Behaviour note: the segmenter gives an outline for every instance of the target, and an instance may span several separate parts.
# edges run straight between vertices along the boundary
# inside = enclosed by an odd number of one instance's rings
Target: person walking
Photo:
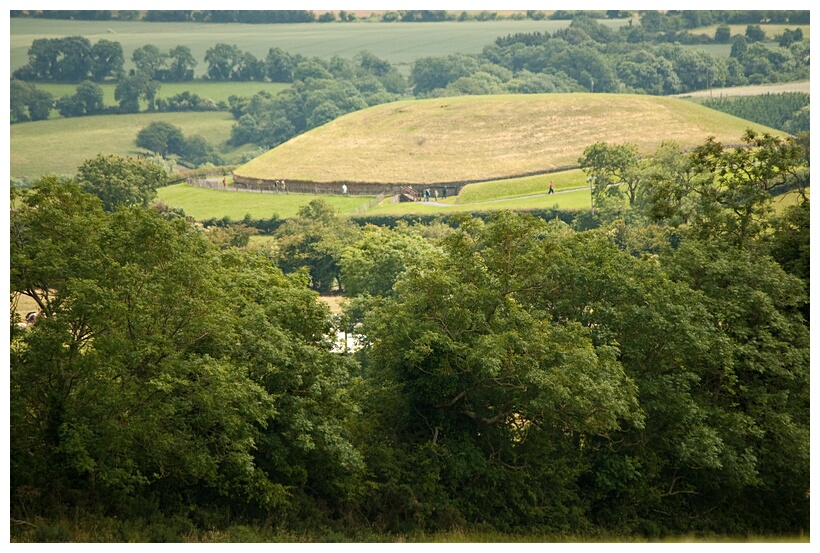
[[[438,200],[439,196],[438,189],[435,189],[434,192],[434,196],[436,203]]]
[[[549,190],[548,194],[554,194],[554,186],[552,181],[550,181],[549,186]]]
[[[343,183],[342,187],[342,191],[343,195],[347,195],[348,189],[345,183],[344,185]]]

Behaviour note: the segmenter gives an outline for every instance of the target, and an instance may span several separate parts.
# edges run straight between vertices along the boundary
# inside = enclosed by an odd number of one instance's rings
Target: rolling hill
[[[685,147],[701,144],[709,135],[726,144],[738,143],[747,127],[779,136],[780,132],[679,99],[639,94],[567,94],[469,96],[405,101],[380,105],[344,116],[292,139],[235,170],[236,181],[256,182],[279,179],[300,183],[366,183],[427,185],[448,183],[459,184],[549,172],[576,166],[585,148],[594,142],[635,143],[643,153],[651,153],[664,141],[674,141]]]

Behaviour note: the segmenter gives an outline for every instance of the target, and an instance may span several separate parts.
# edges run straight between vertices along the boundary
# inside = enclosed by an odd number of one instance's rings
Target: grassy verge
[[[203,530],[195,528],[189,521],[179,518],[156,520],[123,520],[99,517],[82,517],[71,519],[36,519],[32,522],[12,520],[11,543],[83,542],[88,543],[140,543],[163,542],[194,543],[562,543],[702,543],[810,543],[809,535],[706,535],[686,534],[650,539],[635,534],[605,533],[591,535],[579,534],[560,534],[535,531],[512,533],[506,533],[490,529],[471,528],[429,533],[396,534],[350,529],[344,532],[329,530],[300,533],[260,526],[236,524],[217,530]]]

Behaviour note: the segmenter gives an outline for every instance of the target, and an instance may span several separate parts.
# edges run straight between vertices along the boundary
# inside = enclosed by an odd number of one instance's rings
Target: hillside
[[[38,177],[44,173],[74,174],[78,166],[99,153],[123,156],[135,155],[142,151],[133,143],[139,131],[152,122],[162,120],[177,126],[187,136],[198,134],[208,139],[211,143],[220,146],[229,135],[233,119],[227,112],[175,113],[162,113],[155,112],[119,115],[103,115],[29,122],[10,125],[10,177]]]
[[[276,179],[320,183],[338,182],[408,184],[464,183],[546,172],[574,166],[587,146],[599,141],[636,144],[642,152],[651,153],[662,141],[675,141],[684,146],[700,144],[710,135],[727,144],[737,142],[747,127],[776,134],[780,132],[679,99],[637,95],[588,94],[468,96],[405,101],[381,105],[347,115],[294,138],[235,170],[236,179]]]

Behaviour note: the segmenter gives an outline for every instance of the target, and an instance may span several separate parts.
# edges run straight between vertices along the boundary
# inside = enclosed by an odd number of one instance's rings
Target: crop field
[[[788,92],[798,92],[810,94],[810,81],[800,81],[798,82],[743,86],[695,91],[676,95],[673,97],[701,100],[712,98],[719,98],[743,96],[752,96],[768,94],[778,94]]]
[[[222,146],[229,136],[233,118],[227,112],[205,112],[196,114],[186,113],[145,113],[122,115],[104,115],[23,123],[10,126],[10,177],[39,176],[46,173],[73,174],[78,166],[99,153],[125,156],[138,154],[134,141],[138,132],[152,121],[163,120],[179,127],[186,136],[200,134],[216,146]]]
[[[195,187],[185,184],[178,184],[158,189],[158,199],[170,206],[183,208],[187,214],[199,220],[211,218],[221,218],[226,216],[238,221],[248,214],[255,218],[268,218],[276,215],[282,218],[295,216],[300,208],[308,204],[318,196],[303,194],[277,194],[219,190]],[[322,199],[333,206],[342,214],[349,213],[367,206],[374,198],[362,196],[321,195]]]
[[[196,69],[197,76],[204,76],[207,66],[204,62],[205,51],[220,42],[235,45],[259,58],[264,58],[271,47],[279,47],[288,52],[328,59],[335,55],[350,59],[363,49],[396,65],[407,74],[414,59],[427,56],[440,56],[456,53],[478,53],[496,37],[537,31],[551,33],[569,26],[569,21],[504,20],[427,23],[386,23],[370,21],[291,24],[225,24],[101,21],[74,21],[19,18],[10,18],[10,72],[28,63],[27,53],[32,41],[38,38],[58,38],[78,35],[87,37],[93,43],[103,39],[121,42],[124,51],[126,70],[133,68],[131,57],[134,50],[148,44],[154,44],[163,52],[182,44],[188,46],[199,63]],[[761,25],[769,38],[782,33],[785,28],[802,28],[807,37],[809,26]],[[727,45],[697,46],[728,56],[731,47]],[[627,19],[601,20],[603,25],[618,28],[629,24]],[[745,34],[745,26],[732,26],[732,34]],[[709,27],[692,31],[714,35],[715,27]]]
[[[199,77],[208,69],[204,61],[205,51],[220,42],[235,45],[259,58],[264,58],[272,47],[278,47],[288,52],[328,59],[335,55],[348,59],[365,50],[409,72],[409,65],[419,57],[440,56],[455,53],[478,53],[498,36],[538,31],[551,33],[569,26],[569,21],[510,20],[425,23],[386,23],[365,21],[341,23],[268,24],[225,24],[104,21],[98,22],[10,18],[11,72],[29,62],[27,53],[32,41],[38,38],[58,38],[77,35],[86,36],[93,44],[102,39],[120,42],[123,48],[127,70],[133,67],[131,56],[134,50],[151,43],[164,52],[180,44],[189,47],[199,63],[195,71]],[[617,28],[627,24],[627,20],[602,20],[605,25]]]
[[[352,182],[429,184],[451,182],[480,182],[548,172],[576,166],[586,147],[600,141],[615,143],[632,142],[645,154],[651,153],[664,141],[674,141],[685,147],[702,143],[709,135],[726,144],[737,143],[747,128],[780,136],[778,131],[680,99],[641,95],[576,93],[555,94],[470,96],[394,102],[352,113],[298,136],[236,169],[235,174],[253,178],[273,178],[317,182]]]

